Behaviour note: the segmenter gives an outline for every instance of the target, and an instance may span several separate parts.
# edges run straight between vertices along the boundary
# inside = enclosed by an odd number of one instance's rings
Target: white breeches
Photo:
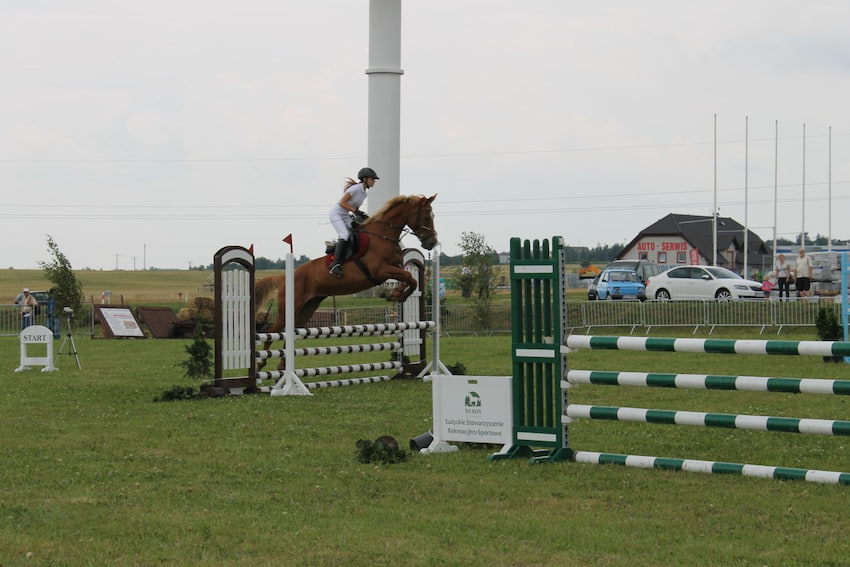
[[[339,238],[348,240],[351,236],[351,225],[352,221],[350,216],[347,212],[344,216],[332,213],[329,216],[331,224],[337,233]]]

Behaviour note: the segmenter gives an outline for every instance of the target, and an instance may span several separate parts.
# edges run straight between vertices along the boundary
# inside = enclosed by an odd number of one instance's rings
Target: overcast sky
[[[803,127],[806,123],[805,228],[811,233],[828,231],[828,127],[832,127],[832,237],[850,239],[850,33],[850,5],[845,0],[809,2],[716,0],[710,3],[645,1],[404,0],[402,41],[401,194],[439,194],[434,208],[444,252],[456,255],[462,231],[480,232],[496,250],[507,250],[510,236],[541,238],[562,234],[570,245],[625,242],[666,213],[710,214],[713,196],[713,115],[717,115],[719,212],[744,222],[745,116],[749,116],[749,225],[766,240],[773,233],[774,121],[779,120],[779,233],[802,230]],[[255,244],[257,254],[277,259],[286,252],[280,238],[293,232],[296,253],[317,256],[333,233],[326,212],[340,194],[343,180],[367,164],[368,0],[122,1],[0,0],[0,189],[0,267],[31,268],[47,257],[45,234],[52,234],[75,268],[115,268],[142,268],[146,246],[146,266],[183,268],[212,261],[213,253],[224,244]]]

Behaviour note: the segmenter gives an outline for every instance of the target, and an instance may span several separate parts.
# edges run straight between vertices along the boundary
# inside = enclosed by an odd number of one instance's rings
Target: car
[[[744,279],[728,269],[710,266],[689,265],[676,267],[651,277],[647,285],[647,297],[658,300],[676,300],[693,299],[725,301],[739,299],[763,299],[764,296],[759,282]]]
[[[616,260],[609,263],[602,269],[625,269],[630,270],[637,274],[640,281],[645,284],[649,278],[662,272],[662,267],[651,261],[644,259],[638,260]]]
[[[593,281],[588,290],[588,300],[625,299],[637,299],[642,301],[646,299],[646,289],[634,271],[627,269],[605,269]]]

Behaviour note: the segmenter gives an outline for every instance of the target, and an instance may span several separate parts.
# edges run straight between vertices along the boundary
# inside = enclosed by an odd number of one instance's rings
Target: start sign
[[[20,365],[14,372],[19,372],[31,369],[29,365],[36,366],[43,366],[42,372],[47,372],[59,370],[54,366],[53,345],[53,332],[46,327],[39,325],[34,325],[28,327],[21,332],[20,337],[20,354],[21,360]],[[32,344],[47,344],[47,352],[45,357],[32,357],[27,355],[27,347]]]

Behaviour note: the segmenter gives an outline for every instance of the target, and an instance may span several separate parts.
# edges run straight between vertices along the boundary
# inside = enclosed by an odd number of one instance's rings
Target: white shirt
[[[350,195],[348,202],[349,205],[355,209],[359,209],[367,197],[367,191],[362,183],[357,183],[348,188],[345,192]],[[340,206],[338,202],[330,210],[331,215],[341,216],[348,215],[349,211]]]
[[[789,274],[790,268],[790,263],[786,262],[777,262],[777,278],[787,278]]]
[[[809,278],[812,266],[810,257],[806,256],[800,257],[798,255],[796,262],[796,277],[798,278],[802,277],[805,278]]]

